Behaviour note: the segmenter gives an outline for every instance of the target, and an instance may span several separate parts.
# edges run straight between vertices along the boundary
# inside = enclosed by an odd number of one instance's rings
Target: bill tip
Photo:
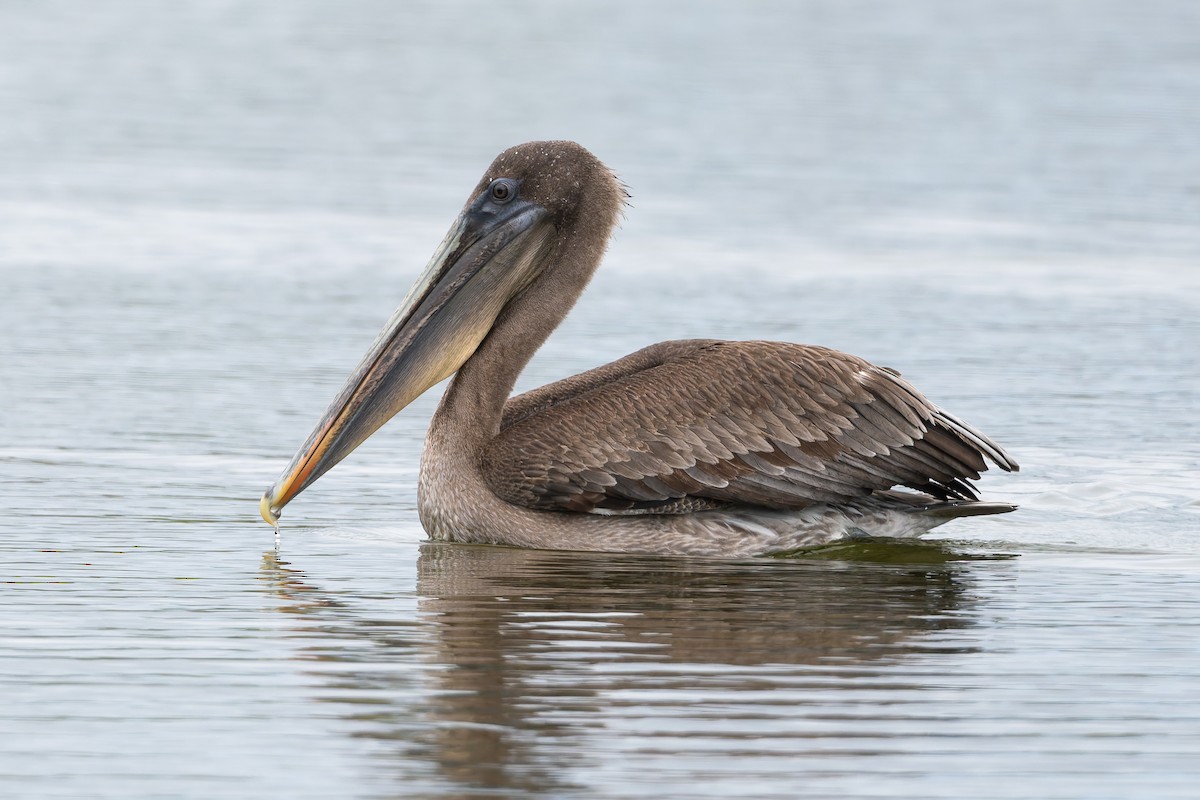
[[[271,500],[273,486],[265,492],[260,502],[260,513],[263,519],[273,527],[277,528],[280,515],[280,510],[272,505]]]

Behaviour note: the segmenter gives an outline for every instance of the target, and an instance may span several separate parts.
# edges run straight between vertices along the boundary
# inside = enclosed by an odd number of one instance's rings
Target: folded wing
[[[941,499],[976,499],[970,480],[978,479],[988,460],[1009,472],[1018,465],[992,440],[933,405],[895,372],[828,348],[787,343],[690,340],[661,343],[599,368],[512,399],[506,408],[500,432],[484,453],[484,473],[491,489],[508,502],[540,510],[671,513],[738,504],[783,509],[841,502],[895,486],[907,487]]]

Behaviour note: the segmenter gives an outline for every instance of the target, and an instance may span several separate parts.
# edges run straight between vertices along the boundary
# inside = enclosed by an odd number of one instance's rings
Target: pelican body
[[[304,444],[260,502],[263,518],[275,525],[284,506],[430,386],[454,375],[430,424],[420,470],[418,505],[420,518],[431,539],[553,549],[729,556],[780,553],[862,535],[916,536],[955,517],[1012,511],[1015,505],[979,501],[971,484],[991,462],[1007,472],[1019,468],[992,440],[934,405],[894,371],[820,346],[764,341],[681,340],[659,343],[603,366],[509,399],[521,370],[575,304],[600,262],[627,195],[614,174],[591,153],[573,142],[533,142],[507,149],[490,165],[427,267]]]

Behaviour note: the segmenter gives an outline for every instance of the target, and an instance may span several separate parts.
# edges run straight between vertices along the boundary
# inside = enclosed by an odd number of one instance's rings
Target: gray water
[[[1191,798],[1200,792],[1200,384],[1200,5],[1181,1],[646,3],[113,0],[0,3],[0,796],[11,797],[626,797]],[[520,381],[523,389],[596,365],[656,340],[693,336],[784,339],[836,346],[901,370],[936,401],[1001,440],[1024,466],[1019,475],[985,475],[984,494],[1021,503],[1018,514],[949,524],[922,544],[834,546],[793,560],[716,561],[532,552],[427,544],[415,514],[416,466],[434,389],[288,508],[278,549],[255,507],[431,253],[481,171],[500,148],[531,138],[579,139],[630,184],[634,202],[593,287]]]

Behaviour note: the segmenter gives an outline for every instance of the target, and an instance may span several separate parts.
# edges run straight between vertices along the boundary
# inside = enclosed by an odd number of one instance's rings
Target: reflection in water
[[[418,570],[419,613],[413,618],[393,619],[403,596],[340,598],[310,585],[304,576],[268,551],[262,573],[285,602],[279,609],[298,618],[304,657],[320,661],[321,699],[339,704],[355,735],[389,741],[388,758],[410,790],[451,784],[462,790],[501,789],[544,796],[578,788],[571,777],[631,747],[672,761],[726,754],[795,759],[830,735],[830,705],[850,703],[859,721],[886,692],[891,706],[924,685],[892,669],[917,655],[971,652],[970,637],[962,635],[974,619],[969,560],[938,545],[856,545],[805,560],[760,560],[738,563],[429,544],[422,546]],[[806,740],[781,747],[779,738]],[[370,605],[383,599],[382,614]]]

